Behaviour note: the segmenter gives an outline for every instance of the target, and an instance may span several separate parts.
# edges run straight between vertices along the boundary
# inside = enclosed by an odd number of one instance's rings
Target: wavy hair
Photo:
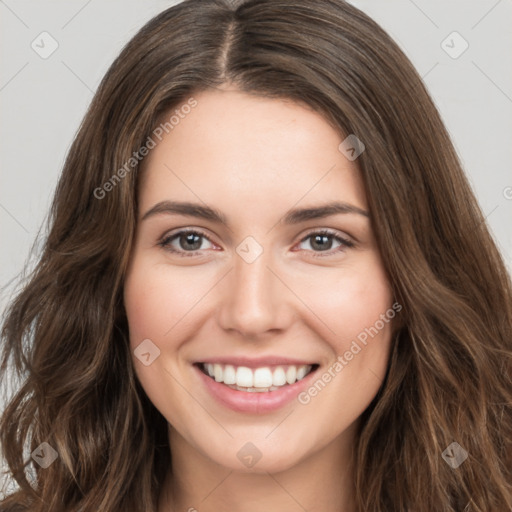
[[[437,110],[418,73],[391,37],[362,11],[341,0],[248,0],[187,0],[155,16],[127,44],[103,78],[68,153],[53,200],[42,254],[8,307],[2,326],[2,376],[5,380],[10,367],[21,381],[1,416],[1,449],[9,475],[18,488],[0,503],[1,512],[124,512],[128,510],[154,511],[171,456],[165,419],[148,399],[135,375],[129,347],[127,320],[121,295],[136,225],[139,161],[111,184],[108,194],[98,193],[142,146],[163,116],[198,92],[230,83],[245,92],[266,97],[290,99],[318,111],[341,135],[356,134],[367,148],[356,161],[366,189],[372,224],[395,296],[403,308],[384,383],[363,416],[357,437],[354,482],[358,512],[412,511],[417,512],[498,512],[512,510],[512,282]],[[44,441],[57,451],[59,459],[43,470],[29,455]],[[468,452],[468,459],[455,470],[443,460],[443,452],[454,440]]]

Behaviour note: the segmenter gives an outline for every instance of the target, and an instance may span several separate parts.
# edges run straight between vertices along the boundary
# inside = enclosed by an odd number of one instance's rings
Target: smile
[[[233,359],[228,362],[222,361],[197,362],[193,364],[200,385],[217,404],[240,413],[264,414],[279,410],[286,405],[292,403],[305,388],[310,385],[320,365],[298,361],[292,361],[281,358],[269,358],[262,360]]]
[[[303,379],[314,370],[316,365],[281,365],[273,367],[265,366],[254,368],[224,364],[200,363],[200,369],[207,375],[219,383],[222,383],[235,390],[247,392],[270,392],[278,390],[285,386],[291,385]]]

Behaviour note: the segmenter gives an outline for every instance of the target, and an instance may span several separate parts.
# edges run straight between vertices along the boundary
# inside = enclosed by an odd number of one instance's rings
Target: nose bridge
[[[226,329],[235,329],[246,335],[256,335],[272,329],[283,328],[285,321],[284,315],[286,298],[284,297],[285,291],[283,286],[268,267],[272,267],[270,251],[263,251],[254,258],[255,247],[251,246],[249,241],[249,250],[244,253],[243,249],[248,247],[242,243],[238,248],[233,263],[234,267],[227,284],[221,307],[221,324]]]

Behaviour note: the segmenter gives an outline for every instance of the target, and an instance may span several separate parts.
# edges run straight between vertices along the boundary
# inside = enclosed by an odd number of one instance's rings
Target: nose
[[[233,269],[224,280],[221,302],[218,312],[219,325],[226,331],[236,331],[245,338],[253,340],[271,331],[285,330],[293,320],[293,307],[291,301],[292,294],[278,274],[274,269],[268,253],[264,251],[255,261],[249,263],[237,255],[234,256]]]

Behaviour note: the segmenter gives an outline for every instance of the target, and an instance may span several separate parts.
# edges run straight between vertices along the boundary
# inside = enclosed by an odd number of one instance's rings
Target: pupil
[[[185,244],[182,244],[182,248],[187,248],[192,250],[196,250],[200,248],[201,244],[200,240],[201,236],[193,233],[189,233],[189,234],[182,235],[181,240]],[[188,248],[187,246],[188,243]]]
[[[315,235],[312,242],[312,246],[314,249],[327,250],[331,247],[332,243],[332,240],[331,240],[329,235]]]

